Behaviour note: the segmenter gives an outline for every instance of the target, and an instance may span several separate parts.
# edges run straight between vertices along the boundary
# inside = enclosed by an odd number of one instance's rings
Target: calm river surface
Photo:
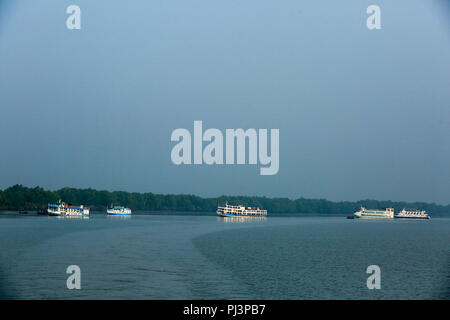
[[[450,299],[450,219],[438,218],[427,221],[388,221],[348,220],[343,217],[269,217],[263,220],[227,219],[206,215],[136,215],[129,217],[116,217],[94,212],[88,219],[51,217],[2,212],[0,216],[0,298],[21,299]],[[81,270],[81,290],[68,290],[66,284],[68,276],[65,269],[70,265],[78,265]],[[381,269],[381,290],[369,290],[366,285],[368,265],[378,265]]]

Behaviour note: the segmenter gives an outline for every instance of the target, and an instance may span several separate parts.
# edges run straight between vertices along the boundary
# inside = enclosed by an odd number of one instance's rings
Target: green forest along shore
[[[100,191],[92,189],[80,189],[67,187],[54,191],[45,190],[40,187],[31,188],[20,185],[15,185],[4,190],[0,190],[0,210],[37,210],[46,208],[49,203],[55,203],[60,199],[65,202],[76,204],[82,204],[96,210],[105,210],[108,205],[114,204],[129,207],[136,211],[205,212],[215,212],[219,203],[223,204],[227,201],[231,204],[238,204],[266,209],[270,214],[283,213],[335,214],[350,214],[356,211],[362,206],[372,209],[380,209],[392,206],[396,212],[404,208],[417,208],[423,210],[434,216],[450,216],[450,205],[439,205],[432,203],[415,202],[415,203],[370,200],[333,202],[323,199],[311,199],[301,198],[294,200],[286,198],[274,198],[246,196],[223,196],[215,198],[203,198],[193,195],[166,195],[150,193],[142,193],[118,191]]]

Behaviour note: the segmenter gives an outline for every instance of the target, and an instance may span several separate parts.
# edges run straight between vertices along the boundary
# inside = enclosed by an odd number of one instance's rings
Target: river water
[[[450,299],[450,219],[438,218],[427,221],[390,221],[348,220],[342,217],[306,216],[270,216],[265,219],[244,219],[222,218],[210,215],[172,215],[141,214],[128,217],[117,217],[93,212],[89,218],[61,218],[2,212],[0,216],[0,298],[15,299]],[[68,276],[66,270],[69,265],[78,265],[81,271],[81,290],[68,290],[66,283]],[[368,290],[366,282],[368,277],[366,270],[369,265],[379,265],[381,289]]]

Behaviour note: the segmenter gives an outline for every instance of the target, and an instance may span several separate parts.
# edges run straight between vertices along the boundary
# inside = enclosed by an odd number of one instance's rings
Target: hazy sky
[[[160,193],[187,193],[208,196],[245,194],[295,198],[301,197],[343,200],[373,199],[438,202],[448,204],[450,200],[450,15],[444,1],[420,0],[390,1],[382,0],[326,1],[204,0],[124,1],[76,0],[0,1],[0,189],[17,183],[54,189],[64,186]],[[186,128],[193,132],[193,120],[202,120],[205,128],[280,128],[280,169],[276,176],[260,176],[258,166],[175,166],[171,161],[171,134],[174,129]],[[381,6],[381,30],[367,30],[366,9],[371,3]],[[68,30],[66,8],[71,4],[79,5],[82,13],[81,30]]]

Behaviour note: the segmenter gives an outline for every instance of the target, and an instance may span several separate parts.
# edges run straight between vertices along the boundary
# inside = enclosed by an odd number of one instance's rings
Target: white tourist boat
[[[267,210],[261,210],[263,209],[241,206],[236,206],[228,205],[228,203],[227,202],[225,206],[218,206],[218,208],[216,212],[219,216],[228,217],[232,216],[235,217],[256,217],[267,216]]]
[[[367,209],[363,207],[358,211],[354,213],[355,218],[374,219],[393,219],[394,217],[394,209],[392,208],[387,208],[383,210],[375,209]]]
[[[426,211],[415,209],[405,209],[405,208],[397,214],[395,216],[396,219],[431,219],[431,218],[426,212]]]
[[[130,208],[122,207],[124,206],[113,206],[115,207],[107,208],[107,214],[110,215],[131,215],[132,213]]]
[[[73,205],[65,203],[60,200],[57,204],[48,204],[48,206],[47,211],[49,216],[84,216],[89,215],[89,213],[90,209],[82,205],[78,206]]]

